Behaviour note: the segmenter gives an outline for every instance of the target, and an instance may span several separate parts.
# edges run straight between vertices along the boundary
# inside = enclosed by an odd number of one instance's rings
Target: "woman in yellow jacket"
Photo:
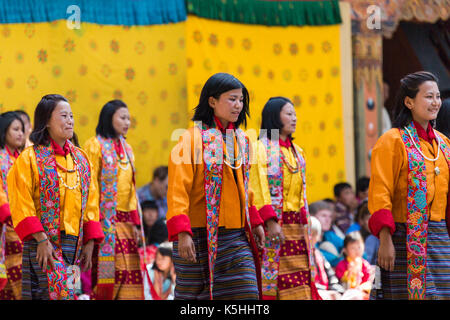
[[[449,217],[449,198],[450,140],[432,127],[441,106],[441,101],[436,76],[427,72],[417,72],[406,76],[400,82],[400,86],[396,99],[394,127],[379,138],[372,151],[371,166],[371,174],[368,203],[371,214],[369,225],[371,232],[380,238],[377,263],[381,268],[381,280],[382,288],[380,294],[386,299],[450,299],[450,241],[446,221]]]
[[[263,236],[262,221],[256,208],[252,205],[253,199],[249,186],[250,154],[249,141],[239,126],[245,124],[249,111],[249,98],[247,90],[241,82],[230,74],[219,73],[209,77],[202,90],[200,100],[194,115],[195,126],[185,132],[171,153],[169,163],[168,203],[167,224],[170,241],[174,241],[174,249],[173,253],[176,278],[175,299],[256,299],[260,298],[259,282],[258,253],[253,233],[257,234],[259,245],[263,244]]]
[[[4,112],[0,117],[0,171],[1,169],[0,184],[0,300],[21,300],[22,260],[22,244],[14,229],[11,218],[10,210],[7,191],[7,175],[15,160],[19,156],[19,151],[24,141],[24,124],[20,116],[15,112]],[[1,284],[4,282],[5,286]]]
[[[35,109],[35,125],[30,137],[34,145],[27,148],[19,155],[9,173],[7,180],[9,201],[12,221],[16,232],[23,242],[22,289],[22,299],[56,300],[63,299],[74,299],[75,291],[80,283],[80,264],[85,270],[90,268],[94,243],[103,239],[99,221],[97,196],[94,185],[91,180],[91,167],[87,155],[69,141],[73,136],[74,121],[70,106],[66,99],[59,95],[45,95]]]
[[[308,299],[321,299],[318,295],[311,276],[311,269],[310,226],[306,191],[305,156],[302,149],[292,142],[292,135],[296,129],[296,113],[291,101],[284,97],[273,97],[268,100],[263,109],[261,129],[259,139],[255,144],[256,163],[252,165],[250,180],[255,199],[254,203],[263,219],[273,215],[277,219],[269,219],[267,223],[266,242],[261,255],[263,299],[303,300]]]
[[[105,104],[101,111],[96,131],[96,136],[91,138],[86,142],[84,147],[92,163],[93,169],[92,171],[100,205],[100,218],[105,238],[94,258],[94,269],[92,273],[92,283],[94,298],[104,300],[138,300],[143,299],[143,288],[137,244],[139,232],[136,226],[140,225],[140,220],[138,215],[135,182],[134,156],[131,148],[126,142],[124,138],[128,131],[130,124],[130,116],[126,104],[120,100],[113,100]]]

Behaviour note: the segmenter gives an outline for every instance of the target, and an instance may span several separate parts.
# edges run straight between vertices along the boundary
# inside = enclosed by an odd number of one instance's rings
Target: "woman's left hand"
[[[91,239],[84,245],[82,249],[81,256],[82,271],[84,272],[90,270],[92,267],[92,257],[94,246],[94,239]]]
[[[264,229],[262,225],[259,225],[253,229],[253,232],[255,236],[256,243],[258,248],[261,249],[264,247],[265,240],[265,236]]]
[[[285,239],[285,237],[281,227],[278,222],[272,219],[269,219],[266,223],[268,231],[268,236],[274,244],[276,243],[280,244],[280,245],[284,243]]]

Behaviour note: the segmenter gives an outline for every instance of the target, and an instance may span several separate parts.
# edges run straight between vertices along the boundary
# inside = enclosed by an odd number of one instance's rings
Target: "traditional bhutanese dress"
[[[89,139],[85,145],[85,149],[92,163],[94,179],[99,195],[101,221],[105,239],[95,254],[94,265],[92,272],[92,286],[95,299],[108,300],[143,300],[143,284],[137,244],[133,230],[135,225],[140,225],[140,220],[137,211],[137,202],[135,184],[134,156],[131,148],[122,137],[118,140],[104,138],[97,136]]]
[[[91,168],[87,155],[68,140],[62,148],[52,141],[49,145],[32,146],[25,149],[16,160],[7,178],[12,221],[17,234],[23,242],[22,289],[22,299],[54,300],[59,299],[74,299],[75,280],[79,275],[79,260],[83,243],[93,239],[98,243],[103,239],[99,217],[98,200],[94,185],[91,180]],[[31,235],[38,232],[45,232],[49,240],[53,245],[58,261],[54,260],[55,268],[48,266],[44,273],[36,259],[37,243]]]
[[[252,193],[248,185],[250,165],[249,160],[249,141],[241,129],[233,130],[232,123],[228,131],[236,134],[224,140],[225,131],[218,121],[212,129],[198,124],[185,132],[171,153],[169,163],[168,204],[167,224],[170,241],[174,241],[173,257],[176,274],[175,299],[256,299],[260,297],[259,277],[258,258],[258,254],[251,229],[263,223],[256,209],[252,204]],[[188,232],[192,237],[196,252],[196,263],[190,263],[179,256],[178,248],[178,236],[179,232]],[[225,159],[229,165],[223,164]],[[228,142],[228,148],[224,141]]]
[[[308,207],[306,198],[305,159],[302,149],[289,140],[285,141],[281,140],[275,142],[266,138],[262,138],[255,143],[256,163],[252,166],[250,178],[252,188],[255,195],[255,204],[259,211],[262,218],[275,214],[285,236],[285,241],[282,245],[274,243],[268,236],[261,254],[263,299],[286,299],[290,300],[305,299],[320,299],[311,277],[312,255],[309,236],[310,232]]]
[[[0,167],[1,173],[0,194],[0,289],[0,300],[21,300],[22,272],[22,243],[19,237],[14,230],[11,217],[8,199],[7,175],[15,160],[20,154],[16,151],[14,154],[9,151],[8,146],[0,150]],[[4,282],[4,287],[1,283]]]
[[[414,121],[405,128],[395,128],[388,131],[380,137],[372,151],[371,168],[371,179],[369,187],[368,207],[372,215],[369,221],[369,226],[372,233],[377,236],[383,227],[389,227],[395,249],[395,264],[392,272],[381,269],[382,296],[386,299],[450,299],[450,241],[446,221],[449,217],[448,194],[449,186],[450,140],[440,133],[433,130],[431,124],[426,131]]]

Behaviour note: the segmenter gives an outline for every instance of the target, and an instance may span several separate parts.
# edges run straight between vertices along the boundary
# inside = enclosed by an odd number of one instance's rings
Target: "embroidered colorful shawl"
[[[427,242],[429,214],[426,196],[427,194],[426,165],[423,157],[415,147],[408,132],[404,129],[400,129],[400,133],[408,156],[408,180],[407,203],[407,233],[406,238],[407,248],[407,282],[408,298],[414,300],[425,299],[426,295],[426,282]],[[437,133],[436,136],[441,145],[441,150],[446,158],[450,169],[450,150],[441,137]],[[418,147],[420,144],[416,129],[412,121],[407,128],[411,134],[413,139]]]
[[[197,125],[201,131],[202,137],[205,186],[207,226],[208,260],[210,284],[210,299],[213,300],[213,291],[214,267],[218,248],[217,244],[220,201],[222,188],[223,166],[223,137],[220,131],[214,128],[209,128],[203,124],[203,126]],[[248,190],[250,166],[249,155],[249,144],[244,133],[240,128],[235,130],[237,141],[242,147],[243,156],[242,159],[243,162],[242,167],[244,180],[245,196],[245,210],[246,226],[247,230],[251,230],[248,206],[249,202],[248,195]],[[247,231],[247,237],[253,239],[251,233]]]
[[[7,282],[7,271],[5,262],[6,260],[6,224],[12,226],[12,222],[9,218],[8,221],[2,225],[0,232],[0,290],[3,289]],[[7,189],[7,175],[10,169],[13,164],[13,161],[9,155],[8,151],[4,148],[0,150],[0,167],[1,173],[0,171],[2,182],[2,186],[5,193],[8,194]]]
[[[115,246],[116,242],[115,235],[115,220],[117,204],[118,160],[113,139],[96,136],[101,146],[102,160],[102,164],[100,180],[100,211],[102,227],[105,237],[104,241],[99,246],[98,260],[97,299],[106,300],[112,300],[115,280]],[[120,137],[122,145],[125,146],[125,152],[127,156],[134,174],[134,167],[132,164],[132,153],[131,149],[125,141],[123,137]]]
[[[4,190],[6,194],[8,194],[7,181],[7,175],[14,162],[13,160],[10,156],[6,148],[2,148],[4,149],[0,149],[0,167],[1,171],[2,185]]]
[[[274,141],[265,137],[260,140],[266,149],[267,157],[267,168],[268,182],[272,205],[277,215],[280,224],[282,223],[283,203],[283,164],[280,153],[282,152],[278,140]],[[278,290],[277,285],[277,281],[279,268],[281,244],[277,243],[273,243],[271,239],[266,236],[265,246],[262,253],[262,269],[263,295],[269,295],[273,292]],[[293,150],[300,166],[302,177],[302,194],[299,196],[303,198],[304,206],[299,213],[304,212],[306,216],[304,221],[306,226],[310,226],[310,220],[307,200],[306,195],[306,164],[304,159],[293,144]],[[313,264],[312,260],[313,258],[310,246],[311,240],[311,232],[310,227],[307,227],[308,235],[307,246],[310,269]]]
[[[60,203],[59,182],[54,151],[51,145],[45,146],[34,146],[40,183],[39,187],[40,195],[41,224],[51,243],[56,247],[55,252],[58,260],[54,262],[54,268],[47,266],[46,274],[47,273],[49,296],[51,300],[70,300],[74,299],[74,292],[68,283],[68,267],[65,263],[62,255],[60,231]],[[76,164],[77,170],[80,178],[81,188],[81,211],[80,226],[76,253],[75,264],[79,265],[79,259],[83,237],[83,219],[87,201],[91,176],[89,162],[82,152],[67,140],[73,160]]]

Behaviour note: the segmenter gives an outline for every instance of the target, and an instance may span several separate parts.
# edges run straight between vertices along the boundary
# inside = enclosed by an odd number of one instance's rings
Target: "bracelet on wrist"
[[[37,241],[38,246],[39,244],[44,242],[48,240],[48,238],[46,238],[40,241]]]

